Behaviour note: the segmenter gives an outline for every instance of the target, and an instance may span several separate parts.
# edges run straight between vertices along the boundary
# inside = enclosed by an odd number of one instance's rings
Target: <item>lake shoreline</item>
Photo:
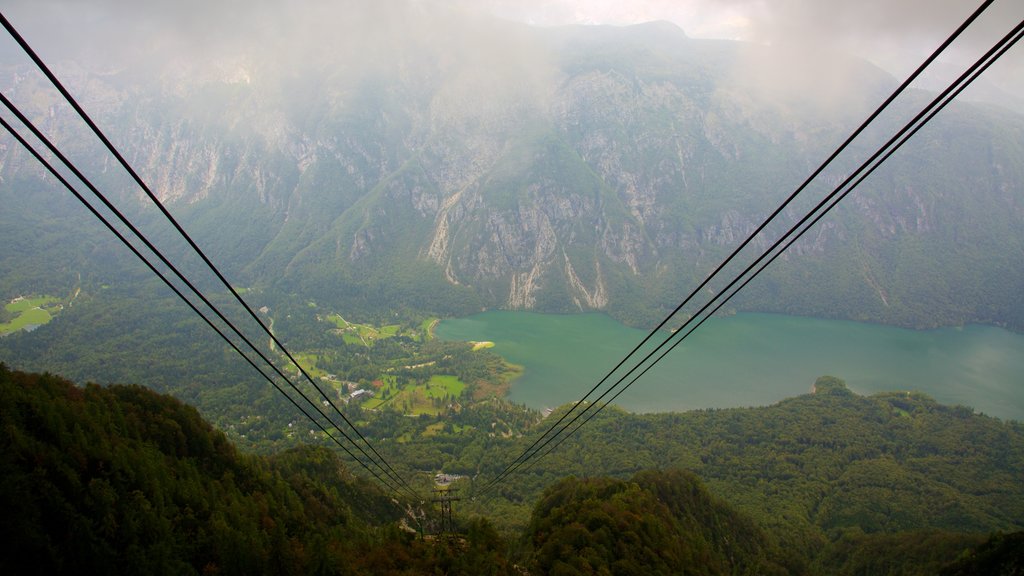
[[[943,404],[969,406],[976,411],[1004,419],[1024,420],[1024,393],[1013,384],[1024,380],[1024,336],[1003,328],[980,325],[918,330],[851,321],[744,312],[711,319],[616,401],[623,409],[639,413],[688,411],[694,409],[766,406],[807,392],[818,376],[833,375],[846,381],[851,391],[867,396],[883,392],[923,392]],[[547,315],[533,312],[490,311],[463,318],[443,320],[436,327],[437,338],[452,340],[495,342],[493,350],[510,362],[524,366],[523,374],[513,381],[507,398],[539,410],[577,400],[649,332],[628,327],[601,313]]]

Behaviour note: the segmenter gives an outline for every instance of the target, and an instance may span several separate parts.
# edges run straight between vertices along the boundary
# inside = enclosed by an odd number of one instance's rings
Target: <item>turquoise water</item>
[[[908,390],[922,391],[945,404],[961,404],[995,417],[1024,421],[1024,336],[995,327],[983,326],[917,331],[870,324],[766,314],[743,314],[710,320],[618,398],[617,403],[630,411],[652,412],[767,405],[808,391],[817,377],[828,374],[844,379],[852,390],[861,394]],[[579,399],[648,333],[629,328],[602,314],[556,315],[499,311],[443,321],[436,328],[437,337],[452,340],[494,341],[495,350],[511,362],[525,366],[524,376],[514,382],[508,398],[541,410]]]

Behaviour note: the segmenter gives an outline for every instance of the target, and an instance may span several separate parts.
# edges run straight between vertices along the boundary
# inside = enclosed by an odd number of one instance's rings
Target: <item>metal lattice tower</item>
[[[441,518],[439,533],[444,534],[450,534],[455,532],[455,527],[452,515],[452,502],[460,500],[455,494],[458,490],[456,489],[434,489],[437,496],[431,501],[440,504]]]

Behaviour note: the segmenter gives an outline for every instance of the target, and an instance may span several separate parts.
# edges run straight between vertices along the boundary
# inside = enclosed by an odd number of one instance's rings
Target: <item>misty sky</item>
[[[542,25],[583,24],[622,25],[664,19],[677,24],[691,37],[740,40],[776,45],[789,43],[812,51],[824,47],[863,57],[899,76],[905,76],[922,61],[965,19],[981,4],[979,0],[601,0],[487,0],[490,12],[507,18]],[[1019,0],[997,0],[945,60],[948,64],[966,66],[1024,17],[1024,3]],[[1018,46],[987,73],[988,77],[999,77],[1000,83],[1018,97],[1024,97],[1024,46]]]
[[[305,0],[294,2],[271,0],[0,0],[3,11],[29,38],[74,52],[106,42],[115,47],[149,42],[169,31],[185,36],[184,44],[196,44],[195,39],[230,38],[232,30],[261,30],[280,27],[284,38],[299,40],[309,36],[303,28],[313,21],[327,33],[337,26],[337,37],[373,28],[373,24],[411,6],[421,15],[436,14],[428,23],[410,22],[407,26],[438,27],[443,14],[484,14],[542,26],[577,24],[624,25],[663,19],[679,25],[690,37],[731,39],[795,48],[792,54],[809,58],[834,50],[865,58],[903,78],[967,17],[982,0],[433,0]],[[998,0],[946,58],[946,64],[965,67],[1024,16],[1024,1]],[[985,80],[996,83],[1012,97],[1024,100],[1024,46],[1018,46],[987,73]],[[937,72],[936,83],[951,78],[960,71],[949,68]],[[409,33],[410,28],[391,28],[398,38]],[[130,22],[130,27],[108,27],[111,21]],[[794,68],[814,68],[794,61]],[[477,40],[487,42],[486,34]]]

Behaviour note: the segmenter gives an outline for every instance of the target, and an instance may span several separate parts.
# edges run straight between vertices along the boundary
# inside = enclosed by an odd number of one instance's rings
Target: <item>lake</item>
[[[618,398],[617,403],[629,411],[647,412],[768,405],[809,391],[817,376],[830,375],[844,379],[851,390],[864,395],[885,391],[921,390],[943,404],[961,404],[991,416],[1024,421],[1024,336],[995,327],[975,326],[918,331],[871,324],[766,314],[746,313],[709,320]],[[625,326],[603,314],[552,315],[523,312],[495,311],[439,322],[435,332],[441,339],[495,342],[493,350],[526,370],[513,384],[508,398],[542,410],[579,399],[648,333]]]

